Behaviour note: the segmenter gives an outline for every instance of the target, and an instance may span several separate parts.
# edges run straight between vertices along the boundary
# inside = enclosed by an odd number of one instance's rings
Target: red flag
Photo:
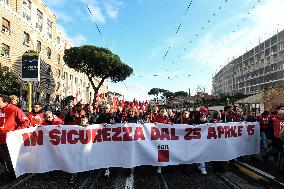
[[[124,109],[124,94],[122,97],[121,105]]]
[[[147,110],[149,105],[148,101],[146,99],[145,106],[146,111]]]
[[[117,102],[118,103],[117,101],[117,97],[115,95],[113,98],[113,112],[116,112],[117,108],[117,104],[118,106]]]

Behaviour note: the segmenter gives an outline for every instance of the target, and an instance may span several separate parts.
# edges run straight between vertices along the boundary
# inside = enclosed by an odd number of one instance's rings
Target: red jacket
[[[43,125],[63,125],[64,124],[62,120],[56,116],[54,115],[53,114],[53,118],[51,122],[50,122],[46,120],[41,124]]]
[[[272,120],[273,126],[272,124],[273,128],[273,133],[275,138],[279,139],[280,132],[283,127],[284,129],[284,120],[277,118],[279,117],[274,117]]]
[[[11,104],[7,104],[4,108],[0,109],[0,144],[6,144],[6,133],[10,131],[13,131],[19,129],[25,128],[29,126],[30,122],[28,118],[21,109]]]
[[[270,117],[268,116],[259,115],[257,119],[260,124],[260,126],[261,130],[265,130],[268,129]]]
[[[162,117],[159,115],[157,116],[155,121],[158,123],[162,123],[167,124],[172,122],[167,118],[169,117],[166,117],[168,116]]]
[[[39,125],[41,125],[43,123],[44,119],[44,115],[41,111],[41,113],[36,113],[32,112],[28,114],[28,119],[29,117],[32,126]]]

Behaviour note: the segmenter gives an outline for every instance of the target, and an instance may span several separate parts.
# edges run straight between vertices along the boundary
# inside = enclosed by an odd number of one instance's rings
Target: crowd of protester
[[[0,162],[5,165],[6,173],[11,178],[15,178],[14,172],[6,142],[6,133],[13,130],[34,126],[55,125],[80,125],[84,127],[93,124],[137,123],[152,123],[175,124],[188,124],[192,125],[199,124],[208,123],[245,122],[254,122],[258,121],[260,123],[261,153],[266,161],[277,161],[277,154],[283,149],[284,133],[284,106],[279,106],[275,112],[264,111],[261,115],[256,115],[251,110],[244,116],[243,110],[232,106],[225,106],[223,111],[216,111],[210,112],[204,107],[198,108],[198,111],[189,111],[188,109],[180,110],[174,109],[158,108],[157,105],[150,109],[148,103],[139,104],[136,102],[124,102],[115,106],[105,103],[98,105],[75,103],[71,99],[63,108],[58,102],[54,109],[49,103],[45,106],[38,102],[33,104],[31,112],[25,113],[17,106],[20,100],[16,95],[8,96],[0,94]],[[198,166],[202,174],[207,174],[205,163],[199,163]],[[71,175],[70,183],[74,183],[76,174]],[[162,169],[158,167],[158,173]]]

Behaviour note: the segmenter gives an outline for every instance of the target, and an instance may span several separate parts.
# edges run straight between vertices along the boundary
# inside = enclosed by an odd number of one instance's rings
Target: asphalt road
[[[157,167],[147,166],[138,167],[133,170],[129,169],[115,168],[110,168],[110,177],[104,177],[105,170],[104,169],[78,173],[75,184],[73,185],[68,184],[70,174],[60,171],[56,171],[40,174],[26,174],[18,178],[12,182],[7,182],[2,174],[0,177],[0,188],[7,189],[5,188],[26,189],[51,189],[55,188],[59,189],[72,188],[93,188],[116,189],[122,189],[126,188],[129,189],[133,188],[142,189],[171,189],[175,188],[182,189],[194,188],[205,189],[222,189],[235,188],[258,189],[265,188],[259,183],[243,176],[236,174],[236,170],[229,169],[225,174],[214,174],[209,165],[208,171],[208,175],[201,175],[195,165],[180,165],[178,166],[170,166],[162,168],[162,173],[160,174],[156,172]]]

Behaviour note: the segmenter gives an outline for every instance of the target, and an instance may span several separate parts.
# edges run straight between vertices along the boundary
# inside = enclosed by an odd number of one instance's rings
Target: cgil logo
[[[169,146],[167,145],[158,145],[158,162],[169,162]]]

